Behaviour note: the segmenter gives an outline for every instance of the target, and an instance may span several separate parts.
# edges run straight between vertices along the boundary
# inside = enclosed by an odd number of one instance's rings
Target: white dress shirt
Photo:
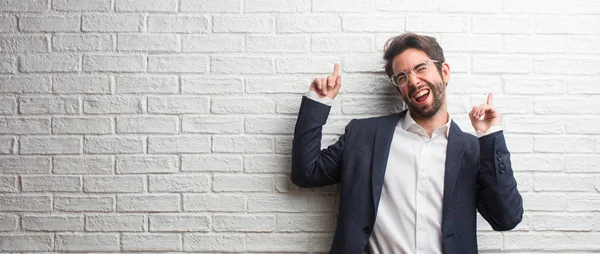
[[[451,119],[448,113],[448,122],[434,131],[430,138],[423,128],[416,123],[408,112],[398,123],[394,132],[387,163],[383,186],[375,223],[365,253],[442,253],[442,245],[441,228],[446,152]],[[309,91],[305,97],[331,106],[333,99],[325,97],[320,99],[316,93]],[[485,133],[477,132],[478,137],[486,135],[502,130],[501,126],[493,126]]]

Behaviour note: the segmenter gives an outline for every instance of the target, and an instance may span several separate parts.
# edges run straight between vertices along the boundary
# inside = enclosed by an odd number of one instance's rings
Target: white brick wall
[[[600,4],[595,1],[563,0],[427,0],[419,1],[383,0],[0,0],[0,252],[327,252],[332,240],[338,200],[335,186],[313,189],[300,189],[289,181],[291,142],[300,100],[312,78],[329,74],[334,63],[341,63],[344,85],[324,129],[323,146],[335,141],[351,118],[388,114],[404,107],[382,72],[382,47],[387,38],[409,30],[438,37],[453,73],[448,89],[449,109],[463,130],[472,131],[466,115],[472,105],[479,104],[488,92],[495,92],[497,105],[504,114],[504,126],[525,208],[524,221],[512,232],[496,233],[479,217],[479,247],[482,253],[594,252],[600,249],[600,155],[600,37]]]

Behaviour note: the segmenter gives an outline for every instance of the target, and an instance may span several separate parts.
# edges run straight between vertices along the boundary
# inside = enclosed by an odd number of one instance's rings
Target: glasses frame
[[[417,64],[410,69],[410,72],[402,71],[395,74],[390,77],[390,81],[391,81],[393,85],[399,88],[403,87],[405,85],[398,85],[396,79],[397,81],[397,77],[401,74],[405,74],[407,78],[407,82],[408,84],[408,79],[411,74],[415,76],[417,76],[417,74],[415,72],[415,68],[421,65],[421,64],[425,64],[429,69],[429,66],[428,66],[430,62],[436,63],[440,63],[439,61],[431,59],[427,59],[429,60],[426,60],[421,63]]]

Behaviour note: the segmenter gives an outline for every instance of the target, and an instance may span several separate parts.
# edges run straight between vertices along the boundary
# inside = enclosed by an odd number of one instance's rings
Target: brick
[[[501,16],[493,15],[474,15],[473,18],[473,24],[472,31],[475,33],[508,34],[527,34],[531,33],[534,29],[533,22],[531,18],[525,17]]]
[[[268,33],[274,31],[274,21],[272,17],[266,16],[258,16],[255,15],[251,16],[213,16],[213,32],[220,33]]]
[[[593,219],[594,217],[590,214],[574,215],[576,214],[535,214],[531,216],[532,220],[533,229],[536,231],[592,231],[594,228]]]
[[[182,172],[191,171],[214,172],[242,172],[242,160],[241,156],[229,155],[210,155],[182,155],[181,161],[182,165]]]
[[[0,92],[5,93],[15,93],[20,94],[24,93],[43,94],[51,93],[51,89],[52,85],[50,79],[47,77],[42,77],[30,76],[26,77],[20,76],[22,77],[2,77],[0,80]]]
[[[51,202],[52,204],[51,195],[43,194],[38,195],[22,194],[9,194],[5,195],[0,195],[0,211],[7,212],[51,212],[52,209]]]
[[[427,32],[462,33],[466,33],[469,29],[469,25],[470,21],[468,16],[460,15],[420,15],[418,16],[410,15],[406,17],[406,31],[423,32]],[[440,26],[440,24],[444,23],[444,26]]]
[[[76,154],[81,153],[82,143],[80,137],[72,137],[66,136],[62,137],[58,136],[48,136],[44,137],[43,136],[39,137],[20,137],[20,148],[19,152],[22,154]]]
[[[0,55],[0,73],[7,74],[14,74],[16,71],[17,61],[17,57],[13,55]]]
[[[113,169],[114,161],[111,156],[98,156],[88,155],[82,156],[76,155],[78,156],[55,156],[53,159],[53,173],[56,174],[111,174],[115,171]]]
[[[123,176],[84,176],[83,187],[84,192],[91,193],[137,193],[144,192],[146,188],[145,186],[146,178],[142,176],[136,176],[127,175]]]
[[[335,217],[331,214],[304,214],[300,215],[296,214],[288,215],[290,214],[278,214],[277,217],[277,224],[276,231],[281,232],[333,232],[335,229],[336,221]]]
[[[312,79],[306,78],[295,78],[291,79],[288,77],[259,77],[255,78],[250,78],[246,79],[246,93],[259,94],[269,94],[292,93],[304,93],[308,91],[309,85],[312,81]]]
[[[272,137],[265,137],[243,136],[234,137],[220,136],[214,136],[213,139],[213,152],[234,153],[273,153],[273,141]]]
[[[344,72],[351,73],[355,72],[378,73],[383,73],[384,71],[381,56],[380,54],[354,54],[356,55],[347,56],[343,57],[342,64]],[[342,84],[347,83],[343,77],[342,79]]]
[[[245,133],[268,134],[293,134],[296,122],[296,118],[279,117],[275,118],[271,117],[246,117],[245,126]]]
[[[7,174],[13,173],[18,174],[46,174],[50,173],[51,165],[51,157],[31,156],[20,156],[14,157],[4,156],[0,156],[0,171]]]
[[[310,235],[309,236],[309,242],[312,249],[312,251],[324,252],[328,252],[330,250],[331,244],[333,241],[334,234],[312,234]]]
[[[10,214],[0,214],[0,232],[16,231],[18,226],[19,220],[19,216]]]
[[[181,76],[181,89],[183,94],[213,94],[217,95],[226,94],[241,94],[243,91],[243,84],[241,79],[233,78],[217,78],[197,76]]]
[[[165,73],[204,73],[208,71],[208,59],[206,56],[192,55],[152,55],[148,57],[148,72]]]
[[[373,52],[373,40],[371,36],[355,35],[340,36],[338,35],[334,36],[324,35],[316,35],[312,37],[311,44],[311,48],[312,52],[346,52],[350,51],[355,52]]]
[[[516,0],[505,0],[503,7],[504,11],[508,13],[536,13],[540,14],[559,13],[564,13],[565,10],[567,10],[568,2],[564,0],[553,0],[549,1],[537,0],[533,0],[525,2]]]
[[[553,232],[541,233],[522,233],[508,234],[504,236],[504,250],[537,250],[542,249],[548,251],[561,251],[576,250],[580,251],[587,250],[592,251],[597,250],[600,245],[594,239],[600,238],[600,234],[588,232],[584,233],[572,232],[574,233],[557,233]]]
[[[532,62],[530,57],[522,56],[507,56],[509,57],[501,56],[473,56],[473,72],[478,73],[508,73],[523,74],[530,73],[532,69]]]
[[[47,36],[41,35],[0,35],[0,52],[16,53],[19,52],[48,52],[49,40]]]
[[[523,135],[519,134],[505,134],[505,136],[506,142],[508,147],[510,147],[510,152],[513,153],[532,153],[534,148],[534,140],[532,135],[524,134]]]
[[[208,30],[208,26],[209,22],[207,17],[201,16],[182,16],[152,15],[148,17],[148,31],[155,33],[206,33]]]
[[[153,96],[148,98],[148,113],[169,114],[177,114],[200,113],[209,113],[209,100],[207,97],[193,96]]]
[[[141,232],[146,230],[146,220],[144,215],[130,214],[118,214],[112,215],[86,215],[85,222],[85,230],[91,232]]]
[[[191,232],[206,232],[210,231],[211,225],[210,217],[206,215],[186,214],[154,214],[149,216],[149,223],[151,232],[171,232],[176,231]]]
[[[22,114],[75,114],[79,113],[79,101],[77,97],[64,97],[55,96],[51,97],[19,97],[19,112]]]
[[[278,16],[276,19],[276,29],[278,33],[302,33],[309,32],[314,33],[337,32],[342,31],[342,23],[340,18],[336,16],[328,15],[295,15],[287,14],[289,15]]]
[[[13,33],[17,32],[17,18],[13,16],[0,16],[0,32],[5,33]]]
[[[159,173],[173,173],[178,172],[178,164],[179,158],[175,155],[156,155],[152,156],[140,155],[133,155],[129,156],[117,156],[116,169],[117,174],[136,174]]]
[[[507,94],[529,94],[533,95],[538,94],[550,95],[551,94],[563,94],[567,93],[567,89],[572,87],[564,80],[558,79],[552,79],[532,77],[525,78],[517,77],[504,77],[504,92]]]
[[[451,0],[449,1],[440,1],[440,7],[439,5],[440,12],[457,12],[480,13],[497,13],[502,11],[502,0],[496,0],[484,2],[473,0]]]
[[[213,178],[213,191],[216,192],[273,192],[275,189],[275,178],[271,176],[245,175],[240,174],[235,175],[215,175]]]
[[[155,52],[175,52],[180,51],[181,46],[179,37],[176,35],[143,34],[142,34],[119,34],[117,38],[117,51],[132,51]]]
[[[241,9],[241,1],[237,0],[207,0],[203,1],[189,0],[181,0],[180,7],[180,12],[199,12],[203,13],[204,12],[208,13],[212,12],[223,13],[240,13]]]
[[[151,134],[172,133],[177,133],[178,129],[178,123],[179,121],[177,116],[136,116],[128,117],[122,116],[124,117],[117,117],[116,119],[117,127],[116,131],[120,134],[127,133],[146,133]]]
[[[11,137],[0,137],[0,154],[14,154],[15,152],[14,146],[15,146],[16,139]]]
[[[245,0],[244,6],[247,13],[252,13],[256,12],[267,13],[280,12],[284,13],[303,12],[309,12],[311,8],[310,0],[290,0],[286,1],[268,0]]]
[[[326,1],[320,1],[312,3],[312,10],[319,12],[366,12],[373,9],[373,0],[354,0],[350,1],[332,0],[328,0]]]
[[[249,52],[307,52],[309,48],[309,37],[303,36],[283,36],[261,35],[257,35],[255,36],[250,36],[246,37],[246,50]]]
[[[17,177],[15,176],[0,175],[0,193],[12,193],[19,192],[19,186],[17,181]],[[0,221],[2,217],[0,214]]]
[[[597,194],[577,194],[573,193],[568,196],[567,207],[567,211],[593,211],[597,212],[600,211],[600,199]]]
[[[535,152],[542,152],[565,153],[594,153],[595,141],[593,137],[579,136],[575,136],[571,135],[567,136],[559,136],[554,135],[550,136],[536,136],[534,140],[535,146]]]
[[[55,249],[57,251],[80,252],[103,251],[110,252],[119,251],[120,247],[119,242],[119,234],[93,233],[76,234],[70,233],[63,234],[56,234]]]
[[[555,117],[533,116],[526,117],[520,116],[506,116],[504,121],[505,123],[506,132],[511,133],[529,133],[552,134],[557,134],[564,133],[565,129],[565,121],[562,120]]]
[[[592,123],[596,123],[599,119],[597,118],[585,117],[581,118],[572,118],[567,120],[569,121],[566,121],[567,133],[574,134],[596,134],[600,133],[600,128]]]
[[[244,247],[244,235],[218,234],[207,234],[203,233],[201,234],[184,234],[183,243],[183,250],[186,251],[215,252],[221,251],[225,252],[238,251],[240,252],[245,250]]]
[[[251,57],[241,56],[237,57],[227,56],[217,56],[211,58],[211,73],[234,74],[269,74],[274,72],[274,65],[273,61],[271,57]]]
[[[478,250],[501,250],[502,248],[502,234],[498,232],[493,232],[495,233],[488,233],[478,234],[477,237],[478,246]]]
[[[123,234],[121,239],[123,248],[124,250],[135,251],[177,251],[181,250],[182,235],[178,234],[159,234],[155,233],[151,234],[136,234],[131,233],[127,234]]]
[[[143,31],[144,27],[145,19],[143,15],[139,14],[101,14],[99,15],[83,15],[82,20],[82,31],[87,32],[139,32]]]
[[[126,76],[116,76],[116,92],[120,94],[167,94],[174,94],[179,92],[179,82],[177,76],[162,76],[158,75],[142,76],[133,76],[130,75]]]
[[[595,61],[591,59],[587,58],[575,58],[553,57],[537,57],[534,61],[534,72],[540,74],[548,74],[557,75],[559,74],[574,75],[578,74],[583,75],[592,75],[600,73],[596,68],[600,68],[600,61]]]
[[[57,34],[52,37],[52,48],[56,51],[74,51],[78,52],[87,51],[113,51],[113,40],[110,35],[98,34]]]
[[[309,250],[308,236],[305,234],[247,234],[245,244],[246,242],[246,249],[253,252],[308,252]]]
[[[16,12],[43,12],[48,10],[48,5],[49,0],[1,0],[0,5],[3,11]]]
[[[229,113],[255,114],[264,113],[273,113],[275,110],[275,101],[272,100],[272,98],[260,98],[238,97],[228,97],[226,98],[213,98],[211,108],[211,112],[220,114]]]
[[[500,35],[468,35],[446,34],[442,34],[440,41],[443,46],[445,52],[502,52],[504,47],[503,42],[503,37]]]
[[[127,136],[88,136],[84,138],[84,152],[87,153],[97,154],[128,153],[142,153],[146,150],[144,148],[145,138],[141,137]]]
[[[494,94],[502,94],[502,81],[499,77],[479,76],[476,75],[472,76],[463,76],[457,75],[452,77],[447,87],[447,93],[452,94],[471,94],[475,93],[487,96],[488,92],[494,92]]]
[[[581,155],[569,154],[564,157],[565,164],[564,171],[571,173],[573,172],[590,173],[596,173],[600,172],[600,170],[597,166],[600,161],[600,157],[597,155]]]
[[[83,60],[83,71],[86,72],[145,72],[147,67],[146,66],[146,58],[140,55],[126,54],[121,54],[119,55],[84,55]]]
[[[600,42],[600,38],[596,37],[584,36],[563,36],[561,38],[566,38],[566,51],[573,53],[582,53],[586,54],[593,53],[599,53],[600,51],[599,49],[592,46]]]
[[[276,222],[275,220],[275,216],[271,215],[215,215],[212,217],[213,225],[213,230],[217,232],[270,232],[274,230]]]
[[[241,133],[243,129],[243,118],[234,116],[218,116],[214,117],[202,116],[183,116],[182,125],[182,133],[193,133],[214,134]]]
[[[291,168],[291,157],[287,156],[271,155],[255,155],[251,156],[245,156],[244,161],[244,171],[247,173],[287,173]]]
[[[385,98],[354,98],[342,99],[342,112],[345,114],[367,114],[371,113],[374,114],[382,112],[387,112],[400,111],[403,104],[400,98],[396,97],[389,97]]]
[[[298,96],[293,96],[295,97],[278,97],[277,100],[276,111],[277,113],[286,114],[297,114],[299,111],[301,100],[299,100]],[[339,104],[339,100],[337,100],[338,105]],[[330,111],[330,114],[334,113]],[[336,101],[333,102],[336,103]]]
[[[560,191],[564,192],[577,191],[594,191],[594,187],[593,178],[583,176],[579,175],[567,175],[555,174],[551,175],[545,174],[536,174],[534,180],[534,187],[535,191]]]
[[[439,8],[439,4],[437,0],[425,0],[417,2],[408,1],[400,0],[376,0],[375,2],[377,10],[387,12],[392,11],[396,12],[401,11],[424,12],[437,12]]]
[[[17,234],[0,234],[0,251],[14,252],[21,251],[39,252],[42,251],[52,251],[54,247],[53,243],[54,241],[53,234],[46,234],[22,233]]]
[[[112,118],[101,118],[79,117],[54,117],[52,123],[52,132],[60,134],[109,134],[114,132],[113,127],[112,129],[113,123]]]
[[[522,173],[516,173],[515,176],[516,182],[517,180],[518,190],[521,192],[532,192],[534,188],[533,179],[533,174],[529,173],[528,174]]]
[[[81,191],[82,186],[82,182],[80,176],[57,176],[46,175],[42,176],[20,176],[22,191],[25,192],[77,192]]]
[[[190,211],[201,212],[205,211],[214,212],[242,212],[246,211],[246,199],[244,195],[234,194],[218,194],[213,193],[209,194],[183,194],[183,211]]]
[[[284,154],[288,155],[291,154],[292,141],[293,137],[291,136],[287,136],[289,137],[276,137],[275,140],[275,150],[277,154]]]
[[[84,196],[80,195],[76,196],[58,196],[54,195],[54,211],[79,212],[107,212],[114,211],[115,200],[114,196]]]
[[[237,52],[242,52],[244,49],[243,41],[244,37],[240,35],[214,35],[182,35],[182,52],[226,52],[230,53]]]
[[[522,193],[523,203],[529,204],[524,208],[528,211],[565,211],[567,207],[568,200],[566,195],[563,193]]]
[[[208,192],[210,189],[210,181],[208,175],[199,175],[184,174],[180,175],[153,175],[149,176],[149,192],[174,192],[178,193],[183,192]]]
[[[111,10],[111,0],[52,0],[52,9],[56,10],[65,11],[96,11],[103,12]]]
[[[351,16],[346,16],[342,17],[342,23],[343,31],[350,32],[396,32],[404,30],[405,22],[405,16],[388,16],[390,15],[382,16],[357,16],[353,15]]]
[[[62,75],[59,77],[53,77],[52,82],[52,92],[59,94],[106,94],[110,93],[111,89],[111,79],[107,76],[66,76]]]
[[[117,194],[117,211],[122,212],[178,212],[180,209],[180,198],[178,194],[156,194],[152,195],[130,194]]]
[[[515,36],[506,35],[504,40],[506,52],[513,53],[561,53],[567,51],[567,38],[563,36],[545,35],[513,35]]]
[[[525,154],[511,154],[511,160],[513,167],[516,171],[523,172],[533,171],[548,172],[560,171],[563,167],[564,159],[560,156],[547,155]]]
[[[284,195],[264,194],[259,195],[249,195],[248,200],[248,211],[251,212],[302,212],[307,211],[308,207],[308,201],[307,196],[294,196]]]
[[[177,12],[177,0],[116,0],[116,6],[115,4],[116,11],[121,12]]]
[[[22,229],[29,231],[83,231],[84,225],[83,215],[23,215],[22,218]]]
[[[180,135],[175,137],[171,136],[156,137],[156,136],[149,137],[148,142],[148,153],[178,154],[185,153],[210,153],[210,137],[206,136],[200,136]]]
[[[329,75],[332,71],[332,67],[336,63],[340,62],[340,58],[328,57],[294,57],[278,58],[276,62],[276,69],[277,73],[301,73],[305,74],[308,73],[312,74],[317,73],[321,73]]]
[[[70,16],[19,16],[19,27],[20,31],[25,32],[76,32],[80,31],[80,17],[78,16],[68,15]]]

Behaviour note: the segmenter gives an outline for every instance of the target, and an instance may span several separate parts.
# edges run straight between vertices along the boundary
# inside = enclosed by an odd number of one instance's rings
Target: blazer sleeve
[[[350,122],[346,128],[345,132],[336,143],[321,151],[322,127],[326,122],[331,107],[321,103],[303,97],[298,117],[295,128],[292,146],[292,164],[291,181],[296,185],[303,188],[318,187],[334,184],[339,182],[340,176],[340,162],[352,124],[354,120]]]
[[[513,229],[522,221],[523,211],[523,202],[518,190],[516,181],[514,177],[510,159],[510,155],[504,137],[503,130],[495,133],[479,138],[480,158],[479,169],[477,175],[477,207],[479,212],[483,217],[491,226],[495,231],[504,231]]]

